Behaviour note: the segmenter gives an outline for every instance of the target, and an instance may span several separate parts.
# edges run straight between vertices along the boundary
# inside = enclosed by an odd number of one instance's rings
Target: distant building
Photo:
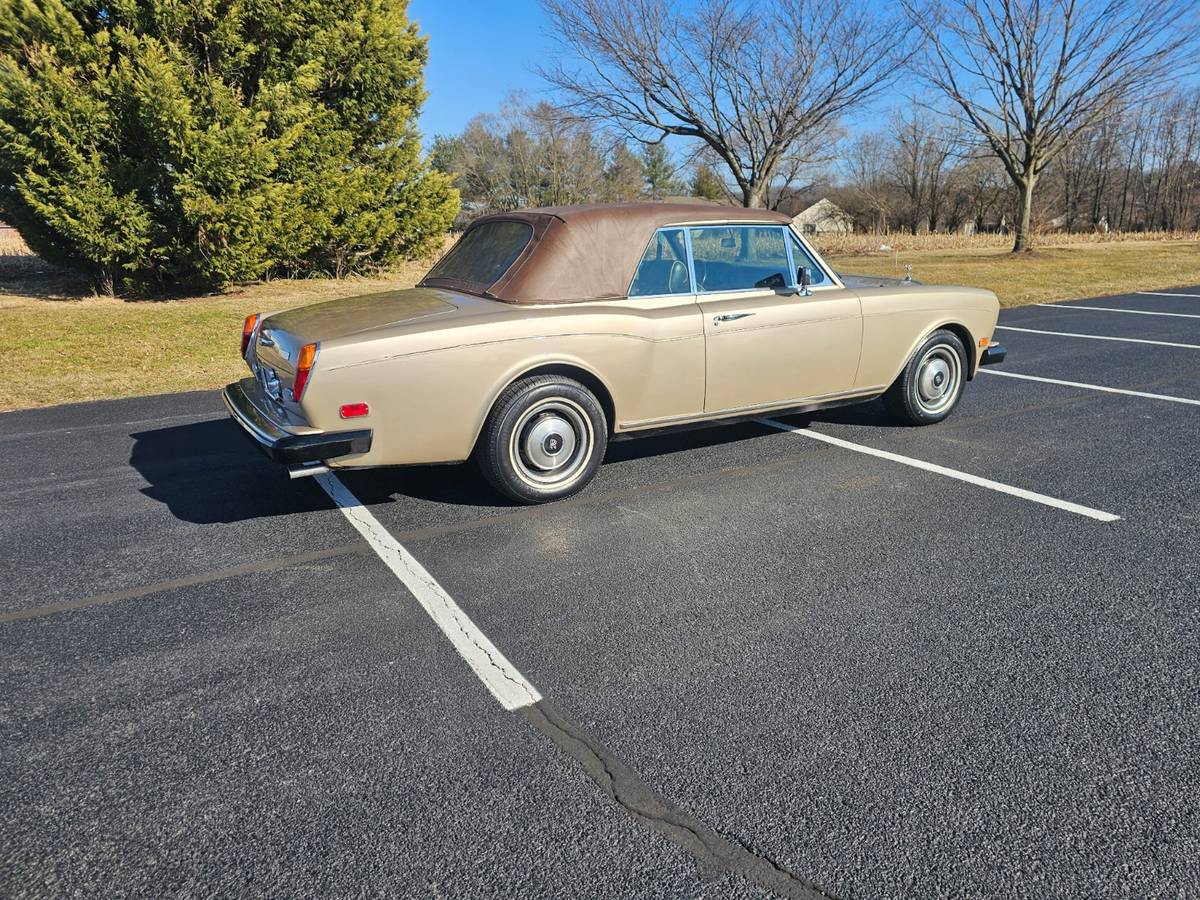
[[[793,222],[803,234],[845,234],[853,232],[853,218],[828,198],[823,198],[794,216]]]

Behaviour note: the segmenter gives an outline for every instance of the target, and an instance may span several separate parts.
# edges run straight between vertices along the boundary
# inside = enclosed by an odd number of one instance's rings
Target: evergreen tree
[[[288,0],[195,0],[185,5],[169,0],[8,0],[0,6],[0,216],[16,227],[32,248],[49,259],[90,271],[104,283],[184,283],[212,285],[256,279],[274,273],[339,275],[376,268],[433,248],[455,215],[459,201],[446,176],[431,170],[422,157],[414,120],[422,100],[426,42],[406,17],[406,0]]]
[[[618,142],[614,147],[604,172],[604,180],[601,198],[609,202],[626,202],[636,200],[643,190],[644,174],[641,159],[630,150],[626,144]]]
[[[691,196],[713,201],[727,200],[728,192],[724,184],[711,167],[705,164],[700,164],[695,168],[690,185]]]
[[[666,147],[661,143],[645,145],[642,156],[643,172],[647,194],[654,199],[661,199],[665,196],[682,193],[683,185],[675,178],[675,169],[671,162]]]

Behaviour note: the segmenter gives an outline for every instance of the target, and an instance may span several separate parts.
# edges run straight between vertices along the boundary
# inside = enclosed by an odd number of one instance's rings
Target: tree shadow
[[[96,296],[92,282],[86,275],[56,266],[31,253],[4,249],[0,244],[0,294],[29,299],[56,301],[71,301],[89,298]]]

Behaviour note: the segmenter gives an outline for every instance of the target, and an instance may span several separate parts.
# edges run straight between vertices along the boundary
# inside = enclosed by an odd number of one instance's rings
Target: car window
[[[502,220],[483,223],[469,229],[448,253],[428,273],[426,280],[440,280],[466,284],[481,292],[497,281],[508,269],[528,244],[533,234],[532,227],[528,223]]]
[[[832,282],[805,247],[793,234],[789,233],[788,237],[791,247],[794,263],[797,269],[807,266],[810,270],[810,281],[812,285],[831,284]]]
[[[711,226],[692,228],[690,233],[697,289],[706,292],[770,288],[785,288],[793,284],[794,278],[790,275],[783,228],[779,226]]]
[[[687,263],[683,229],[664,229],[655,233],[643,254],[629,292],[630,297],[691,293],[691,286]]]

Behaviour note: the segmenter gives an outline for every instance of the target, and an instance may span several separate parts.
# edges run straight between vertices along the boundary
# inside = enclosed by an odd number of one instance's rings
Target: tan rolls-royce
[[[517,501],[536,504],[580,491],[596,473],[610,440],[667,428],[828,407],[883,397],[891,414],[912,425],[938,422],[950,413],[979,366],[1003,361],[1004,349],[992,341],[999,303],[990,291],[838,275],[781,213],[707,205],[642,204],[529,209],[478,218],[414,289],[355,296],[246,319],[240,349],[254,376],[227,386],[223,396],[233,418],[275,459],[297,476],[337,469],[477,461],[492,486]]]

